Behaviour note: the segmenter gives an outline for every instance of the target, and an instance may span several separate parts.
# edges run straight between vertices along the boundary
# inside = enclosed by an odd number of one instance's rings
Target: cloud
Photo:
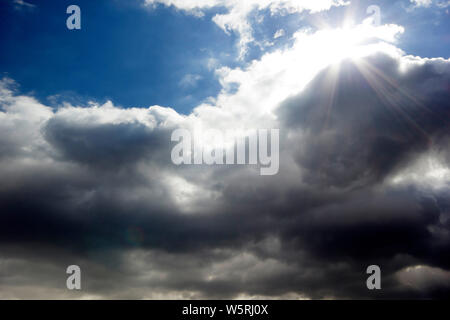
[[[153,7],[157,4],[162,4],[166,6],[172,6],[176,8],[200,17],[206,12],[214,8],[226,8],[227,12],[223,14],[218,12],[212,19],[214,23],[227,33],[236,32],[239,36],[239,57],[242,58],[246,55],[249,43],[254,42],[252,24],[249,15],[253,12],[259,12],[265,10],[269,10],[272,15],[282,15],[308,11],[312,13],[328,10],[334,6],[340,6],[347,5],[348,2],[341,0],[305,0],[301,1],[289,0],[253,0],[249,1],[231,0],[194,0],[190,1],[178,0],[145,0],[145,5]]]
[[[0,81],[0,290],[3,298],[44,297],[81,298],[237,298],[241,297],[344,298],[403,298],[444,297],[449,294],[445,279],[450,268],[449,251],[450,210],[448,166],[450,60],[441,58],[430,59],[408,56],[393,45],[402,28],[394,25],[375,27],[360,25],[352,28],[295,33],[293,46],[267,53],[244,68],[219,68],[216,75],[224,88],[215,99],[199,106],[186,117],[167,107],[122,108],[111,103],[77,106],[65,104],[53,109],[27,95],[19,95],[12,79]],[[280,128],[280,172],[275,177],[261,177],[253,166],[195,167],[177,167],[170,163],[170,133],[176,128],[193,128],[197,126],[225,129],[256,128]],[[63,292],[66,266],[79,264],[85,275],[82,293]],[[365,286],[365,268],[374,263],[382,266],[383,292],[369,292]],[[411,289],[410,267],[427,266],[426,276],[417,276],[424,282]]]
[[[389,57],[382,55],[356,61],[346,61],[340,64],[339,70],[330,70],[314,79],[298,98],[293,98],[281,109],[279,114],[288,127],[296,128],[301,127],[303,131],[302,138],[304,145],[298,155],[297,161],[301,162],[302,167],[308,167],[310,172],[322,172],[323,184],[328,185],[339,184],[343,185],[372,183],[381,179],[398,166],[404,165],[404,161],[428,148],[434,136],[446,136],[448,132],[448,123],[441,117],[448,114],[449,108],[445,86],[449,79],[449,69],[447,64],[442,71],[440,63],[446,60],[440,59],[425,61],[421,72],[411,70],[399,71],[401,64]],[[349,139],[344,147],[338,144],[343,139]],[[348,74],[352,75],[352,81],[344,81]],[[317,183],[321,180],[315,176],[310,178]],[[409,58],[405,56],[403,63],[408,63]],[[409,83],[399,88],[399,83]],[[355,85],[359,88],[355,94]],[[392,65],[391,71],[386,67]],[[421,112],[427,112],[426,117]],[[435,88],[441,89],[436,93]]]
[[[436,3],[436,5],[440,8],[446,8],[450,6],[450,1],[446,0],[443,0]]]
[[[13,0],[14,8],[17,10],[22,10],[26,9],[31,10],[37,7],[35,6],[37,5],[30,3],[29,3],[23,0]]]
[[[183,88],[191,88],[197,86],[197,84],[202,78],[203,77],[197,74],[187,74],[180,80],[179,85]],[[211,63],[213,63],[212,61]]]
[[[432,4],[432,0],[410,0],[410,2],[414,3],[416,7],[428,7]]]
[[[285,33],[284,29],[280,29],[274,34],[273,38],[276,39],[284,36],[285,34]]]
[[[441,9],[444,9],[450,6],[450,1],[446,0],[440,0],[436,1],[430,0],[410,0],[411,3],[413,3],[413,5],[412,9],[417,8],[429,8],[433,6],[433,5]]]
[[[428,291],[438,290],[443,288],[449,291],[450,287],[450,272],[437,268],[430,267],[428,266],[419,265],[408,267],[401,270],[397,273],[397,278],[398,276],[400,282],[410,287],[414,290],[421,291]]]

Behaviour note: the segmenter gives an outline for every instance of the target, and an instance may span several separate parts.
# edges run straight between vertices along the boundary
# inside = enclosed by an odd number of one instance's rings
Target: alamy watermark
[[[216,129],[191,131],[186,129],[177,129],[172,133],[171,142],[178,142],[173,148],[171,154],[172,162],[177,165],[260,165],[260,175],[276,175],[279,170],[279,129],[226,130],[225,132]]]
[[[367,8],[366,13],[372,16],[370,16],[372,23],[372,25],[376,27],[380,26],[381,24],[381,10],[379,6],[377,5],[371,5]]]
[[[381,268],[377,265],[372,265],[367,267],[366,272],[366,273],[371,275],[367,278],[366,285],[369,290],[381,290]]]
[[[66,19],[66,25],[69,30],[80,30],[81,28],[81,10],[79,6],[77,5],[71,5],[67,7],[66,12],[66,13],[71,15]]]
[[[66,273],[70,275],[67,279],[66,283],[67,289],[72,290],[81,290],[81,268],[77,265],[71,265],[67,267]]]

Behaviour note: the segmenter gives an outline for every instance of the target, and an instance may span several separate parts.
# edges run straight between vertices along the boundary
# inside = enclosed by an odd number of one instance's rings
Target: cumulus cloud
[[[4,78],[0,83],[0,278],[1,298],[39,297],[80,298],[232,298],[257,297],[306,299],[311,298],[408,298],[441,297],[449,294],[448,280],[450,240],[449,158],[450,60],[407,56],[393,44],[402,27],[392,25],[376,27],[360,25],[353,28],[296,33],[293,46],[269,53],[244,68],[221,68],[216,71],[223,88],[217,98],[199,106],[189,115],[181,115],[171,108],[158,106],[125,109],[111,103],[76,106],[66,104],[53,109],[29,96],[19,95],[12,80]],[[170,133],[177,128],[194,128],[198,126],[223,129],[258,128],[280,128],[280,172],[276,176],[262,177],[254,166],[178,167],[170,162]],[[66,266],[78,263],[84,272],[83,293],[63,293]],[[380,264],[383,274],[383,292],[371,292],[365,286],[366,266]],[[196,2],[169,2],[187,10],[196,9]],[[274,10],[287,8],[294,2],[277,2]],[[220,1],[209,1],[210,6],[220,5]]]

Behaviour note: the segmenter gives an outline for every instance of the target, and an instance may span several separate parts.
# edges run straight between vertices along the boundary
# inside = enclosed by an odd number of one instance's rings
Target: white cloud
[[[41,153],[42,149],[46,144],[45,141],[40,134],[37,134],[43,124],[51,118],[53,114],[50,108],[43,105],[33,98],[28,96],[15,96],[13,92],[10,88],[16,84],[11,79],[5,78],[0,81],[0,130],[1,134],[0,139],[0,145],[2,149],[6,149],[11,153],[16,154],[20,154],[24,157],[36,158]]]
[[[432,0],[410,0],[411,2],[415,4],[416,7],[428,7],[432,4]]]
[[[284,36],[285,34],[285,33],[284,29],[280,29],[275,32],[277,33],[275,33],[273,38],[276,39]]]
[[[389,182],[395,185],[411,185],[420,184],[431,189],[442,189],[450,187],[450,169],[442,155],[436,152],[431,152],[421,156],[411,164],[403,169],[392,177]]]
[[[403,32],[403,28],[396,25],[385,25],[378,27],[360,25],[350,29],[344,29],[324,30],[316,32],[298,32],[294,34],[294,43],[292,47],[265,54],[260,60],[254,61],[244,69],[223,67],[216,71],[223,89],[221,93],[214,99],[214,103],[200,105],[194,111],[194,115],[203,118],[206,123],[211,123],[222,128],[233,127],[237,125],[246,128],[254,126],[257,119],[262,127],[270,127],[269,125],[274,119],[272,115],[280,103],[289,97],[300,92],[317,73],[329,65],[337,62],[347,57],[361,57],[377,51],[388,52],[392,55],[399,56],[403,53],[392,45],[382,41],[374,42],[368,45],[367,40],[374,38],[390,41],[395,41],[396,37]],[[229,90],[232,88],[238,88],[235,92]]]
[[[191,88],[196,86],[199,80],[200,81],[202,78],[203,77],[197,74],[187,74],[180,80],[179,85],[184,88]]]

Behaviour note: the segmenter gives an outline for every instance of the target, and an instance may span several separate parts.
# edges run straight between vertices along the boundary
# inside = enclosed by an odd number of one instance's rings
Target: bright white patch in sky
[[[450,174],[450,169],[445,159],[443,159],[437,154],[426,154],[418,159],[417,161],[392,177],[390,181],[393,185],[403,184],[408,185],[417,184],[421,184],[433,189],[449,188]]]
[[[280,29],[275,33],[273,38],[276,39],[284,36],[285,34],[285,33],[284,29]]]
[[[246,69],[222,67],[216,71],[223,90],[213,102],[201,105],[194,110],[194,114],[206,120],[205,122],[224,129],[239,125],[243,128],[255,126],[255,118],[262,121],[261,127],[265,127],[264,121],[271,121],[273,112],[282,101],[295,94],[299,93],[314,76],[330,64],[336,63],[345,58],[356,58],[366,56],[377,51],[382,51],[397,56],[401,56],[402,52],[389,43],[381,41],[367,44],[367,40],[376,38],[394,43],[397,36],[403,32],[403,28],[396,25],[383,25],[379,27],[364,25],[359,25],[352,28],[344,29],[332,29],[315,32],[298,32],[294,34],[294,43],[292,47],[285,49],[281,49],[266,54],[259,60],[253,61]],[[229,90],[238,87],[235,92]]]
[[[440,285],[440,286],[444,285],[450,288],[450,272],[437,268],[424,265],[418,265],[405,268],[397,273],[397,278],[399,282],[413,289],[418,290],[423,290],[431,288]]]

